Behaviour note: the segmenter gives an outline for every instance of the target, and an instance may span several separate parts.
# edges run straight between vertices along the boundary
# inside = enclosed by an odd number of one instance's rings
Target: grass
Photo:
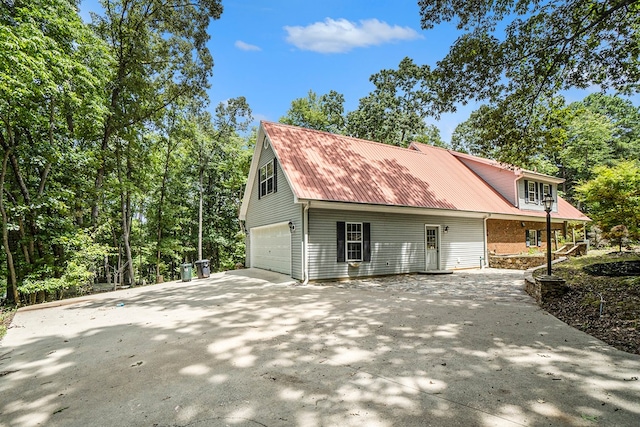
[[[0,307],[0,340],[4,337],[16,311],[16,308],[12,307]]]
[[[617,248],[605,250],[590,251],[586,256],[572,258],[565,262],[553,265],[553,274],[566,280],[570,290],[566,295],[543,304],[545,309],[564,322],[620,349],[628,352],[640,354],[640,276],[620,276],[616,277],[592,275],[583,268],[594,264],[627,261],[640,261],[640,252],[616,253]],[[536,271],[537,275],[547,273],[544,269]]]

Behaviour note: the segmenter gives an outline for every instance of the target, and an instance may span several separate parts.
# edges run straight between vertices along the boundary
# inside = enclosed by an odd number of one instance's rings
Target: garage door
[[[255,227],[250,230],[251,241],[250,245],[252,258],[251,267],[260,268],[291,275],[291,234],[289,228],[288,223],[280,223],[272,225],[260,227]]]

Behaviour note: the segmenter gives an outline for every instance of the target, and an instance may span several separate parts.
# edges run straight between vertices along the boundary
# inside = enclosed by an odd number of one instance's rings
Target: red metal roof
[[[537,212],[521,211],[511,204],[447,150],[429,146],[427,150],[419,151],[272,122],[262,122],[262,126],[292,187],[293,192],[299,199],[427,208],[463,211],[538,216]],[[566,205],[578,212],[565,201],[560,207]]]

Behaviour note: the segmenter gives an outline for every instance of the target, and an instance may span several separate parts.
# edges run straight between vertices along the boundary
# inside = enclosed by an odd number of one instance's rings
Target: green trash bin
[[[192,265],[189,263],[185,263],[180,265],[180,270],[182,282],[188,282],[191,280],[192,276]]]

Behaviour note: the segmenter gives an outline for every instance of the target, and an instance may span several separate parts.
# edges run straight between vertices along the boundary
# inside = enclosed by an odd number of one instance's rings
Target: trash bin
[[[195,263],[197,274],[198,279],[207,278],[210,276],[210,268],[209,261],[208,259],[205,259],[201,260],[195,261]]]
[[[187,282],[191,280],[192,276],[192,265],[189,263],[185,263],[180,265],[180,272],[181,278],[183,282]]]

